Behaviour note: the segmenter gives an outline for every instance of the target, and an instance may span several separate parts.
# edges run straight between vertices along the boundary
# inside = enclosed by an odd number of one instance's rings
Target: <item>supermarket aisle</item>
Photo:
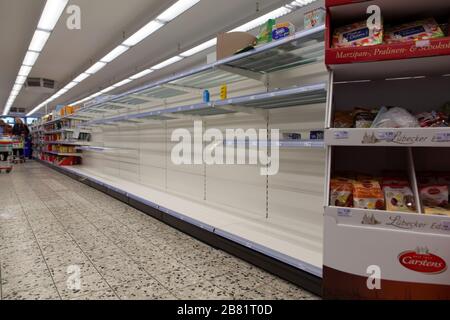
[[[98,191],[81,184],[38,163],[33,162],[17,166],[11,175],[0,175],[0,293],[2,299],[316,299],[316,297],[290,284],[221,251],[216,250]]]

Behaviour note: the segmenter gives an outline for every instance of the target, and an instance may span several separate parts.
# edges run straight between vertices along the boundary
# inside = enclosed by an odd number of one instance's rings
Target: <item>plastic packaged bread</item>
[[[353,203],[355,208],[368,209],[385,210],[385,202],[384,195],[379,182],[375,180],[367,180],[365,181],[355,181],[353,184]]]
[[[370,29],[367,25],[367,21],[363,21],[336,28],[333,35],[332,44],[333,48],[354,47],[367,46],[378,45],[383,43],[383,26],[379,29]]]
[[[331,180],[330,193],[330,203],[332,206],[345,207],[353,207],[353,187],[352,180],[343,178],[335,178]]]
[[[386,28],[384,39],[387,44],[397,43],[399,42],[416,41],[425,40],[443,37],[445,36],[439,25],[434,18],[425,19]]]

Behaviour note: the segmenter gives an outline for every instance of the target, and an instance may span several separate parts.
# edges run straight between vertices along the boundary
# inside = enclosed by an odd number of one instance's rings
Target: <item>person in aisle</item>
[[[14,136],[20,137],[24,143],[28,138],[30,132],[28,126],[19,118],[15,118],[15,124],[12,130],[13,137]],[[24,149],[23,148],[14,150],[14,156],[23,159],[24,153]]]
[[[12,134],[15,136],[19,136],[23,138],[24,138],[28,137],[29,133],[29,130],[26,124],[24,124],[22,120],[19,118],[15,118],[15,122],[14,126],[12,130]]]
[[[12,129],[10,125],[4,122],[5,121],[0,119],[0,135],[11,135],[12,133]]]

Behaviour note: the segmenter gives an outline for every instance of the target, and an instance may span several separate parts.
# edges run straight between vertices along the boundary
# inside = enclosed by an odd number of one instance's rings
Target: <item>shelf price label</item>
[[[349,137],[349,132],[347,131],[338,131],[334,133],[335,140],[336,139],[342,140],[344,139],[348,139]]]
[[[437,142],[450,142],[450,132],[443,132],[441,133],[437,133],[434,138],[434,141]]]
[[[344,208],[346,209],[341,208],[340,210],[339,208],[337,213],[339,217],[352,217],[352,214],[351,209]]]
[[[376,133],[376,136],[379,141],[380,140],[388,142],[392,142],[394,140],[395,136],[395,132],[391,131],[380,131]]]
[[[450,221],[443,221],[442,225],[443,227],[446,231],[450,231]]]

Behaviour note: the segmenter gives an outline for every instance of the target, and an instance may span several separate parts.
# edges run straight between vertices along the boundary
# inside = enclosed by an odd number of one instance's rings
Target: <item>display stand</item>
[[[437,110],[450,100],[450,37],[422,41],[347,48],[332,48],[331,39],[335,27],[367,19],[366,10],[369,5],[378,5],[385,20],[390,23],[420,17],[424,14],[436,15],[449,14],[450,5],[448,1],[390,1],[386,0],[362,1],[328,0],[327,5],[327,34],[326,62],[330,72],[329,95],[327,106],[327,127],[325,131],[325,143],[328,149],[327,181],[324,238],[324,297],[330,299],[450,299],[450,216],[430,212],[421,190],[425,187],[424,174],[432,171],[433,180],[450,171],[450,127],[414,128],[335,128],[336,112],[348,112],[357,107],[372,108],[386,106],[393,106],[407,109],[413,114]],[[331,190],[331,180],[338,177],[362,174],[377,177],[387,176],[387,172],[393,172],[406,178],[416,210],[405,212],[355,208],[356,198],[348,207],[338,202],[330,202],[336,194],[336,189]],[[385,201],[397,201],[386,197]]]

